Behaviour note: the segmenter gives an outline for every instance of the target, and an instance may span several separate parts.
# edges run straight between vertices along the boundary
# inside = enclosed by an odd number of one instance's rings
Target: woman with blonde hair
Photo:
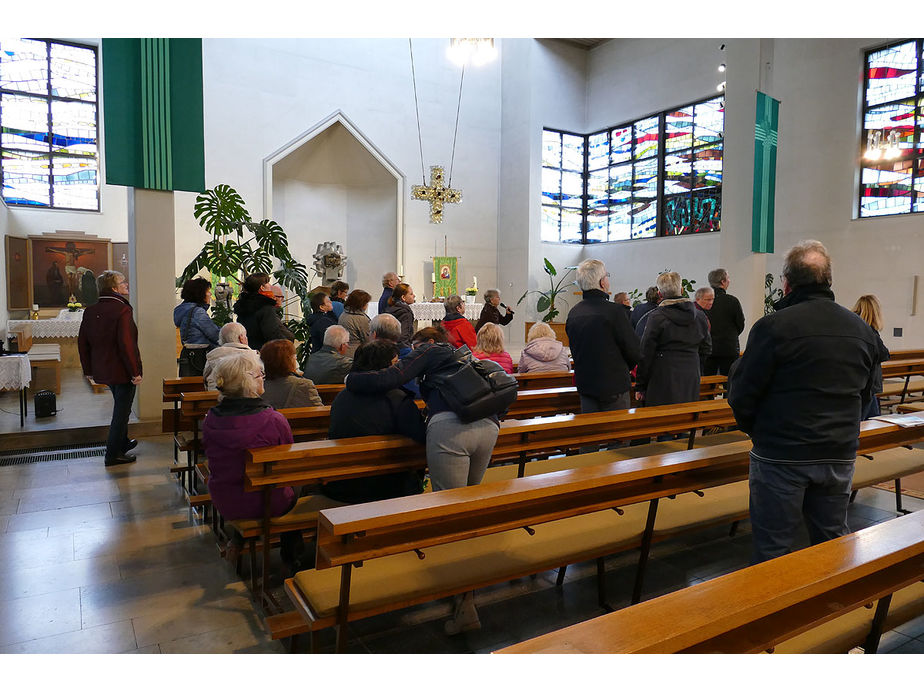
[[[878,416],[881,412],[878,395],[883,390],[883,380],[881,366],[881,362],[890,359],[890,353],[883,343],[879,334],[883,326],[882,312],[880,303],[875,295],[869,294],[859,296],[852,310],[876,332],[879,349],[879,362],[875,365],[873,377],[871,399],[868,407],[862,418],[867,419]]]
[[[518,366],[518,372],[522,373],[533,372],[558,372],[570,370],[570,353],[557,338],[552,328],[546,322],[538,322],[529,329],[527,336],[527,343],[521,354]]]
[[[476,345],[473,354],[475,358],[491,360],[497,363],[508,373],[514,373],[512,358],[509,353],[504,350],[504,336],[500,327],[494,323],[487,323],[478,331]]]

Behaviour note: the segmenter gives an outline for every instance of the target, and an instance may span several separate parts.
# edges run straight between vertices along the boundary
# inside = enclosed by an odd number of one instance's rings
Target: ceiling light
[[[727,64],[723,63],[718,66],[718,71],[724,73],[726,70],[726,65]]]

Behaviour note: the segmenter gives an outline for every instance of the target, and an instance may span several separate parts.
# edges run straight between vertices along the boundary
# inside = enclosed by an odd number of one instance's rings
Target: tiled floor
[[[0,467],[0,653],[222,653],[237,652],[282,653],[285,648],[267,637],[241,580],[219,555],[211,531],[186,509],[181,493],[167,470],[173,460],[168,436],[142,439],[135,464],[106,469],[100,457]],[[434,602],[358,622],[351,627],[349,650],[355,653],[484,653],[603,613],[597,603],[595,565],[590,563],[570,567],[563,588],[556,589],[554,571],[477,591],[476,599],[482,623],[482,630],[452,637],[445,635],[442,626],[450,611],[450,599]],[[654,546],[644,595],[649,598],[747,565],[751,541],[746,522],[731,539],[725,528],[717,528]],[[894,517],[892,494],[866,488],[851,508],[850,523],[853,530]],[[627,606],[637,557],[632,552],[607,558],[607,589],[611,607]],[[882,652],[924,652],[924,615],[885,635]],[[332,652],[333,632],[320,633],[321,651]],[[905,499],[909,510],[924,509],[924,501]]]

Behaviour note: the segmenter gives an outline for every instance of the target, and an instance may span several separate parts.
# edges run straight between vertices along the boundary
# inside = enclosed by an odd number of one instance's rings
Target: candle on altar
[[[435,283],[436,281],[436,277],[435,272],[431,274],[431,282]]]
[[[473,286],[477,287],[477,277],[473,275]]]

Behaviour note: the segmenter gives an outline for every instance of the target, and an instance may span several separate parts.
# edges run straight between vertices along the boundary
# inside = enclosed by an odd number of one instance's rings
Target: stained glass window
[[[585,205],[585,150],[587,146],[585,137],[551,130],[543,130],[542,168],[541,180],[542,190],[542,210],[540,226],[540,240],[552,242],[583,242],[583,221]]]
[[[724,100],[718,97],[691,104],[583,137],[584,148],[578,145],[579,136],[550,130],[543,131],[542,214],[542,240],[595,243],[720,230],[724,117]],[[579,221],[573,212],[579,205],[578,173],[583,181],[583,214]],[[585,169],[574,168],[583,157],[585,147],[587,152]],[[552,205],[560,209],[557,215],[546,209]],[[574,231],[582,226],[586,230],[582,236]]]
[[[919,212],[924,212],[924,146],[922,142],[924,128],[924,39],[910,39],[866,52],[864,68],[864,101],[860,183],[858,210],[860,218]]]
[[[3,200],[10,205],[86,210],[99,210],[99,196],[97,53],[95,48],[53,41],[25,39],[0,39],[0,172]]]

